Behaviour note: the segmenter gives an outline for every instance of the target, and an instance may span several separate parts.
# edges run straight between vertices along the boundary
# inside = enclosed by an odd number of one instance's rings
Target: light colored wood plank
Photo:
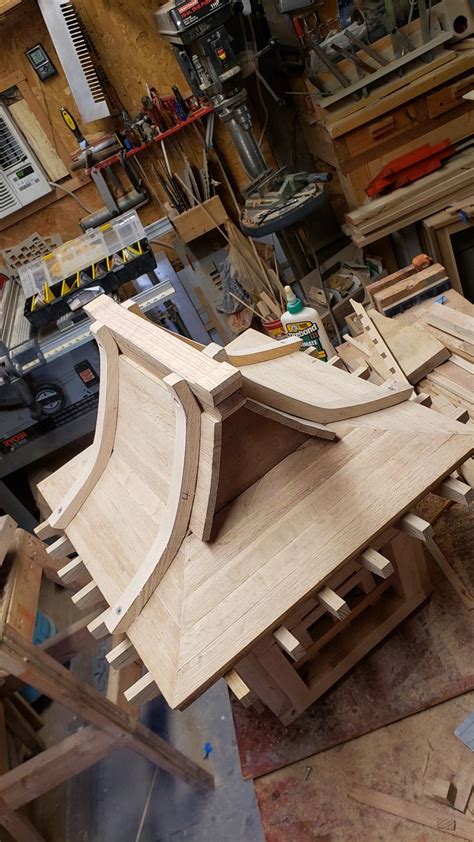
[[[474,840],[474,822],[464,817],[453,817],[445,812],[433,809],[360,785],[353,786],[348,793],[349,797],[358,802],[430,828],[466,840]]]
[[[203,412],[201,416],[199,446],[199,459],[195,491],[189,523],[190,530],[200,539],[206,541],[210,539],[216,506],[221,463],[222,443],[222,422],[221,417],[214,417],[208,412]]]
[[[370,313],[367,313],[363,305],[356,301],[351,299],[352,306],[355,312],[359,317],[364,333],[369,339],[373,347],[382,358],[393,378],[399,379],[403,382],[407,382],[407,377],[385,341],[376,324],[372,319]]]
[[[46,171],[50,180],[56,182],[69,176],[69,172],[50,141],[39,122],[31,110],[27,102],[23,99],[9,105],[8,108],[13,117],[14,121],[26,139],[31,148]]]
[[[302,340],[298,338],[289,338],[278,341],[275,345],[242,348],[237,351],[226,350],[226,355],[228,362],[237,367],[251,365],[251,364],[270,361],[299,351],[301,347]]]
[[[224,675],[224,679],[227,685],[237,699],[245,707],[251,707],[255,701],[255,697],[250,689],[239,675],[234,668]]]
[[[434,532],[432,525],[427,521],[412,513],[408,513],[398,522],[397,527],[406,534],[419,540],[424,541],[433,537]]]
[[[111,633],[125,632],[147,602],[175,556],[187,532],[193,501],[196,483],[199,454],[200,424],[200,408],[186,382],[175,374],[166,376],[163,382],[172,393],[175,409],[176,432],[174,453],[166,509],[156,538],[148,554],[115,606],[113,606],[106,624]]]
[[[434,490],[437,495],[461,504],[463,505],[467,505],[474,500],[474,488],[459,480],[453,477],[450,477]]]
[[[58,570],[58,575],[65,586],[75,585],[82,581],[86,585],[90,579],[87,569],[83,561],[80,557],[77,557],[68,562],[68,563]]]
[[[273,636],[282,649],[296,661],[297,660],[305,655],[305,648],[294,634],[289,629],[284,626],[281,626],[273,632]]]
[[[72,544],[65,534],[59,538],[52,544],[47,547],[46,550],[47,555],[53,558],[58,559],[63,558],[69,554],[75,552],[75,550]]]
[[[426,791],[430,798],[439,803],[452,807],[456,797],[456,788],[452,781],[439,778],[435,778],[428,782],[426,787]]]
[[[120,669],[137,660],[138,658],[137,652],[129,640],[126,638],[114,646],[106,655],[106,659],[110,666],[116,670]]]
[[[454,809],[464,813],[468,805],[474,784],[474,757],[472,753],[469,755],[465,754],[462,759],[460,765],[455,774],[454,781],[456,788],[456,797],[453,805]]]
[[[92,581],[86,585],[74,594],[72,596],[72,601],[78,609],[85,610],[94,607],[102,602],[103,602],[103,596],[97,585]]]
[[[137,359],[140,364],[163,377],[169,374],[176,374],[188,382],[193,392],[205,406],[215,406],[241,387],[242,381],[239,372],[227,364],[215,362],[202,353],[182,342],[176,337],[157,330],[151,322],[125,310],[106,296],[100,296],[83,308],[91,318],[98,321],[109,328],[120,348],[127,353],[128,357]]]
[[[361,554],[361,560],[363,567],[381,578],[386,579],[395,572],[393,566],[389,560],[376,550],[372,548],[369,548]]]
[[[464,314],[457,311],[445,305],[436,304],[428,310],[423,313],[423,320],[440,329],[463,341],[474,343],[474,320]]]
[[[303,433],[308,435],[330,440],[334,440],[337,436],[333,431],[329,430],[327,426],[295,416],[253,400],[248,398],[246,406],[250,411]]]
[[[59,506],[50,514],[49,523],[53,528],[60,529],[66,528],[82,506],[103,473],[113,449],[115,433],[118,401],[118,347],[110,332],[103,325],[91,325],[91,331],[99,344],[100,358],[101,381],[98,412],[94,442],[88,456],[88,463],[82,474],[71,488]]]
[[[151,675],[147,672],[142,677],[126,690],[124,694],[127,701],[132,704],[141,705],[151,700],[160,694],[160,691]]]
[[[58,530],[53,528],[50,524],[48,520],[46,520],[36,526],[34,530],[35,535],[39,538],[44,541],[50,538],[54,537],[58,535]]]
[[[326,586],[315,595],[319,601],[327,610],[334,617],[341,620],[348,616],[350,612],[349,606],[347,604],[338,594]]]
[[[399,325],[396,318],[390,319],[375,311],[370,311],[369,315],[410,383],[415,384],[439,365],[447,360],[450,355],[448,349],[428,333],[418,326]]]

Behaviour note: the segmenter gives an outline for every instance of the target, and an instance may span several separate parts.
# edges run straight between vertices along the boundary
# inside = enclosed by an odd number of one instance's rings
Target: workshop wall
[[[76,0],[76,7],[96,49],[106,73],[124,105],[133,115],[139,111],[146,84],[155,85],[160,93],[171,93],[171,86],[177,83],[182,91],[187,91],[187,85],[170,48],[158,33],[152,14],[160,4],[153,0]],[[55,136],[61,139],[71,153],[77,148],[75,139],[64,123],[59,112],[60,106],[66,106],[77,119],[85,135],[91,140],[113,128],[114,121],[109,118],[84,125],[79,114],[39,9],[35,0],[25,1],[0,24],[2,47],[0,54],[0,77],[16,71],[23,73],[50,122]],[[5,229],[0,234],[0,242],[16,242],[36,230],[44,234],[59,230],[64,238],[79,235],[78,220],[86,214],[73,199],[65,198],[15,225],[15,230]],[[39,42],[45,47],[58,71],[58,75],[42,84],[25,56],[25,50]],[[247,180],[226,129],[216,121],[216,136],[225,162],[238,187]],[[180,139],[191,161],[197,163],[201,160],[201,147],[192,128],[180,133]],[[92,211],[102,205],[93,187],[89,185],[76,193]],[[165,199],[147,163],[149,156],[160,155],[157,146],[139,158],[150,178],[150,185],[161,199]],[[145,223],[164,215],[162,209],[153,200],[139,212]],[[172,144],[168,143],[167,150],[172,162],[179,164],[179,153],[174,159]],[[269,161],[273,160],[268,144],[264,140],[263,151]],[[255,131],[260,132],[257,119]]]

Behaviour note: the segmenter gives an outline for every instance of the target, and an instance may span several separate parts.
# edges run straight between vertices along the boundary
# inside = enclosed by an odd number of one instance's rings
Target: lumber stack
[[[367,286],[367,291],[371,302],[376,310],[386,316],[391,317],[407,309],[424,300],[438,295],[448,289],[451,285],[444,266],[438,262],[419,271],[412,264]]]
[[[450,160],[440,169],[410,184],[367,202],[354,210],[349,211],[345,218],[344,232],[360,247],[369,244],[432,214],[446,207],[454,200],[459,200],[472,194],[474,186],[474,150],[468,149]]]

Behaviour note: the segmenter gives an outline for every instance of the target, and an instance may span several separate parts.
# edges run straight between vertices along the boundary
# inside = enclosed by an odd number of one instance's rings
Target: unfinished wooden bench
[[[245,705],[261,701],[286,723],[297,717],[427,597],[430,591],[423,549],[432,538],[429,525],[409,514],[412,506],[429,491],[437,488],[474,450],[474,439],[463,425],[433,413],[409,399],[413,388],[404,380],[377,386],[298,351],[299,341],[278,343],[250,329],[225,347],[202,347],[161,329],[102,295],[86,306],[101,353],[101,381],[98,421],[93,445],[39,484],[39,490],[53,511],[37,533],[60,542],[67,540],[77,553],[59,574],[71,581],[87,574],[91,580],[72,597],[78,606],[102,605],[103,610],[89,628],[96,637],[125,632],[126,636],[107,656],[117,670],[139,657],[145,673],[125,694],[129,701],[144,701],[161,692],[172,708],[184,708],[222,675]]]

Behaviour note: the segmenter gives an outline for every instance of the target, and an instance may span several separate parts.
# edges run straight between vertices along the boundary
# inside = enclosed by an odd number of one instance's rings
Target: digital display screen
[[[33,174],[34,171],[32,166],[30,165],[29,165],[19,170],[15,173],[18,179],[21,179],[29,175]]]
[[[39,47],[37,47],[29,52],[30,59],[35,66],[38,66],[48,60],[46,55],[44,51]]]

